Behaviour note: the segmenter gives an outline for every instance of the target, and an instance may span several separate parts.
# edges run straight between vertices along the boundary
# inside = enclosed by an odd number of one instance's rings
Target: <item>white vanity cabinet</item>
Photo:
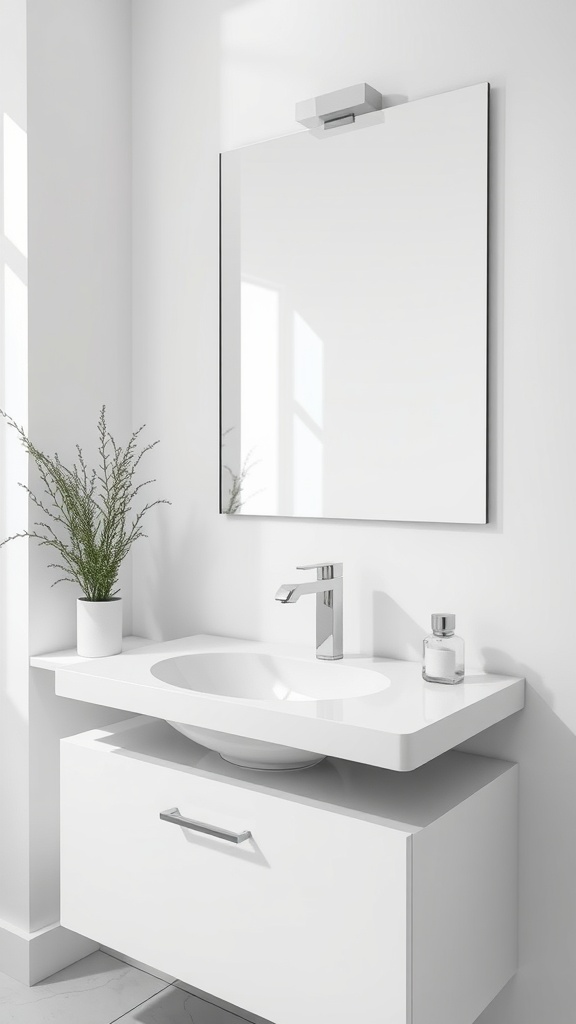
[[[163,722],[142,717],[62,741],[61,847],[62,925],[277,1024],[471,1024],[516,970],[517,767],[508,763],[452,751],[411,773],[400,773],[331,759],[303,772],[255,772],[235,767],[178,735]],[[251,832],[251,837],[238,845],[161,819],[159,814],[176,806],[181,815],[233,833]]]

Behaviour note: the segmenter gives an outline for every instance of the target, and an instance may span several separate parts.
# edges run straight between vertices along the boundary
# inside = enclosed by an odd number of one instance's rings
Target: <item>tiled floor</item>
[[[30,988],[0,973],[0,1024],[111,1024],[116,1021],[125,1024],[245,1024],[244,1020],[160,979],[116,959],[101,951],[97,952]]]

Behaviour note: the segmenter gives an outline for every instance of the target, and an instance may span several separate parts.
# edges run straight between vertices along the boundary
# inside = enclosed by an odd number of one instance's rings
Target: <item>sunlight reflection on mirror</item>
[[[296,415],[294,421],[294,506],[293,515],[306,517],[322,515],[322,443],[313,433],[305,422]]]
[[[294,400],[320,430],[323,425],[323,342],[297,311],[294,315]]]
[[[278,467],[279,379],[278,361],[279,345],[279,294],[272,287],[242,279],[241,288],[241,334],[242,356],[241,381],[241,467],[251,467],[242,494],[242,512],[257,514],[263,499],[270,514],[278,514]]]
[[[293,434],[293,514],[304,516],[321,516],[323,501],[323,445],[322,436],[323,414],[323,342],[299,314],[295,313],[293,318],[294,338],[294,400],[295,404]]]

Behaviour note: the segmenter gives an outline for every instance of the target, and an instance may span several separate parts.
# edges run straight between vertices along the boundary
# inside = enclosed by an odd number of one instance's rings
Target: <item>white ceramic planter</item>
[[[77,603],[77,651],[80,656],[90,658],[106,657],[120,653],[122,649],[122,598],[115,598],[105,601],[90,601],[85,598],[78,598]]]

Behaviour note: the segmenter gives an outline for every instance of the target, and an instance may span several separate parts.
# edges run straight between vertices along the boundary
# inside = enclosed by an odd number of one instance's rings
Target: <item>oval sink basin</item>
[[[390,682],[379,673],[366,669],[345,666],[340,662],[322,663],[266,654],[213,652],[176,656],[159,662],[151,667],[152,675],[166,683],[212,697],[269,702],[339,700],[363,696],[383,690]],[[285,770],[310,767],[325,757],[311,751],[217,731],[198,726],[169,721],[172,727],[201,745],[216,751],[226,760],[243,767],[264,770]]]
[[[151,671],[155,677],[173,685],[210,695],[239,699],[265,701],[310,701],[343,699],[362,696],[385,689],[387,681],[378,673],[369,670],[346,666],[339,662],[312,662],[273,655],[249,653],[222,653],[217,652],[184,655],[164,660],[152,666]]]

